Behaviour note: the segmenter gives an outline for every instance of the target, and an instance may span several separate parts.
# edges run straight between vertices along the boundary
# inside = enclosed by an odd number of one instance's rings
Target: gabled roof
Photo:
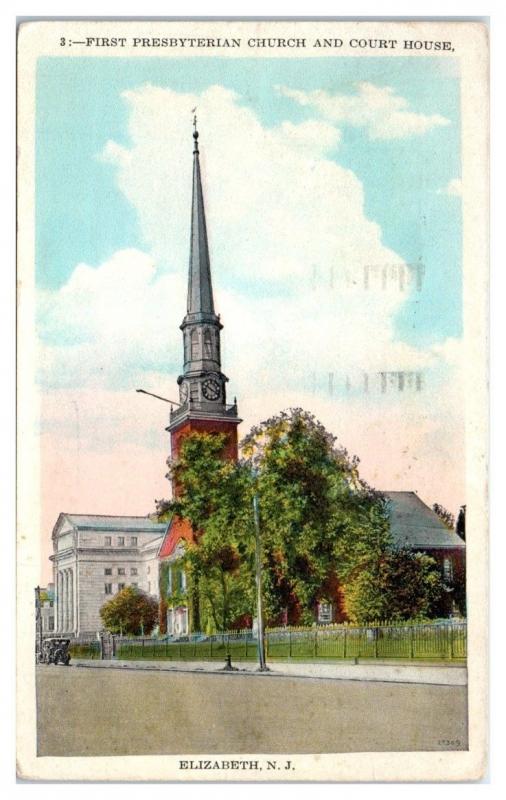
[[[162,536],[167,528],[167,523],[159,523],[155,522],[146,516],[120,516],[98,515],[76,514],[61,512],[53,530],[53,539],[63,522],[67,521],[75,528],[82,530],[93,530],[99,532],[112,532],[116,531],[129,532],[148,532],[157,533]]]
[[[447,528],[435,512],[431,509],[413,492],[394,491],[392,492],[383,492],[389,502],[391,531],[395,546],[401,547],[406,546],[413,549],[465,548],[465,543],[454,531]]]
[[[162,559],[172,555],[179,541],[183,540],[190,542],[194,542],[194,534],[188,519],[177,517],[173,517],[170,522],[157,557]]]

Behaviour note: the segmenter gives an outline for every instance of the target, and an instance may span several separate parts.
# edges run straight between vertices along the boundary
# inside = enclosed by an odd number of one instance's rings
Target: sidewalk
[[[81,668],[104,669],[137,670],[190,673],[197,672],[230,676],[247,675],[264,679],[271,677],[285,677],[332,680],[342,680],[463,686],[467,685],[467,669],[465,665],[439,664],[419,664],[365,663],[335,662],[331,664],[314,662],[269,662],[269,672],[259,674],[257,664],[253,662],[234,662],[235,671],[224,671],[222,662],[198,661],[170,661],[96,660],[72,659],[71,666]]]

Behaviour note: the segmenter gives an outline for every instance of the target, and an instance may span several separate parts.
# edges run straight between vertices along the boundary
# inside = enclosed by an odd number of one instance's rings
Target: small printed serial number
[[[461,740],[459,739],[442,739],[438,740],[438,746],[451,747],[457,747],[461,746]]]

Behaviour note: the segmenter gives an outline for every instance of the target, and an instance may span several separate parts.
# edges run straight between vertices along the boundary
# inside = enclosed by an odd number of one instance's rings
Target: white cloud
[[[137,249],[117,251],[109,260],[96,268],[85,264],[77,265],[67,283],[58,290],[41,292],[39,303],[39,333],[41,340],[39,366],[39,377],[43,385],[56,387],[109,386],[123,387],[137,381],[144,371],[155,370],[161,364],[167,364],[179,341],[178,326],[180,319],[175,298],[180,298],[184,291],[185,279],[183,275],[171,274],[156,274],[153,258]]]
[[[461,197],[463,188],[461,179],[457,178],[452,178],[446,186],[438,190],[437,194],[443,194],[451,196]]]
[[[310,92],[297,90],[282,86],[277,87],[280,94],[292,99],[300,105],[314,109],[327,119],[336,123],[348,124],[367,129],[371,139],[400,139],[423,134],[435,127],[444,126],[450,124],[449,120],[438,114],[428,115],[414,112],[409,107],[409,102],[397,94],[392,87],[379,87],[367,82],[357,83],[357,93],[353,95],[331,94],[321,89]]]

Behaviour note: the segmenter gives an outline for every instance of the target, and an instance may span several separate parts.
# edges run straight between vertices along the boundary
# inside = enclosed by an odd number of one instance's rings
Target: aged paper
[[[488,37],[480,23],[165,21],[55,21],[22,24],[18,40],[18,320],[18,775],[40,780],[313,781],[460,781],[480,779],[486,767],[487,524]],[[391,605],[375,595],[378,618],[359,601],[373,580],[352,584],[324,572],[316,589],[314,574],[324,564],[317,525],[305,524],[292,573],[274,572],[291,587],[282,614],[266,588],[268,529],[276,510],[266,519],[267,490],[253,495],[251,537],[251,581],[241,595],[239,556],[228,543],[225,555],[239,559],[219,574],[240,589],[216,613],[211,576],[203,573],[198,604],[185,554],[199,543],[189,523],[155,502],[170,496],[165,459],[178,456],[187,431],[224,434],[228,462],[238,462],[237,439],[289,408],[284,428],[316,418],[360,464],[350,461],[349,486],[374,487],[389,510],[389,530],[409,567],[440,586],[438,613],[420,602],[409,615],[394,580]],[[160,605],[157,625],[108,627],[98,608],[129,587]],[[238,670],[221,671],[226,656]],[[265,649],[259,620],[266,616]],[[230,631],[242,630],[230,646]]]

